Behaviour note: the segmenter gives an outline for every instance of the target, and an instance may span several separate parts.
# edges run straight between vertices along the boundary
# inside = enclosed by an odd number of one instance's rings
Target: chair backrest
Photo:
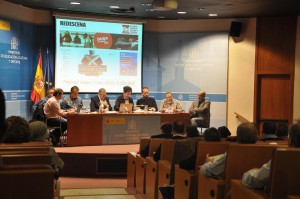
[[[54,171],[50,165],[13,165],[5,166],[1,165],[0,168],[0,187],[4,187],[1,190],[1,198],[19,199],[20,198],[41,199],[39,198],[48,199],[54,199]]]
[[[150,139],[149,137],[141,137],[140,140],[139,153],[140,153],[143,148],[149,143]]]
[[[173,158],[173,153],[176,140],[172,139],[163,139],[161,147],[161,152],[160,159],[163,160],[169,160],[167,161],[171,162]]]
[[[231,143],[228,148],[227,152],[227,156],[225,168],[225,180],[224,197],[227,196],[231,188],[231,179],[241,179],[244,173],[249,170],[255,168],[260,168],[264,164],[271,160],[273,153],[277,146],[271,145],[244,144]]]
[[[27,153],[29,154],[0,154],[0,160],[2,165],[33,165],[38,164],[51,165],[51,157],[50,153],[46,154],[31,154]]]
[[[198,144],[197,152],[196,163],[195,168],[204,164],[206,160],[206,155],[208,154],[211,156],[213,156],[225,153],[227,150],[228,146],[228,142],[212,142],[200,141]]]
[[[162,143],[162,141],[165,139],[161,138],[151,138],[150,141],[149,146],[150,144],[149,148],[149,152],[148,156],[153,156],[153,154],[159,147]]]
[[[300,148],[279,148],[275,150],[271,165],[271,170],[269,183],[268,190],[268,198],[277,199],[286,198],[290,195],[300,195],[300,191],[299,187],[300,183]]]
[[[0,154],[25,154],[36,153],[34,154],[40,153],[44,153],[42,154],[49,153],[50,148],[49,143],[50,142],[44,141],[46,142],[33,142],[23,143],[19,143],[3,144],[5,143],[0,144]]]

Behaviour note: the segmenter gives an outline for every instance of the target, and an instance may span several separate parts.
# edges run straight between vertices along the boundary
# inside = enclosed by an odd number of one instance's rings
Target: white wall
[[[294,86],[294,95],[293,120],[295,122],[300,122],[300,16],[298,16],[297,21],[297,33],[296,40],[295,65],[295,69]]]

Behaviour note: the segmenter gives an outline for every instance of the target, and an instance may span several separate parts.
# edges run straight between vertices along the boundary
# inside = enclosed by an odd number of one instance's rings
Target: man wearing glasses
[[[91,98],[91,105],[90,103],[91,112],[99,111],[104,112],[111,111],[112,109],[112,108],[109,102],[109,99],[106,94],[106,90],[104,88],[100,88],[102,89],[99,89],[98,95]]]

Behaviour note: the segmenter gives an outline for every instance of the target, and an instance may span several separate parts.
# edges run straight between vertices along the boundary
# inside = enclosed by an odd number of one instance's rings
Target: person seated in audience
[[[221,136],[219,132],[216,128],[212,127],[207,129],[204,132],[204,141],[211,142],[216,142],[221,141]],[[196,157],[197,148],[196,148],[195,153],[191,156],[184,160],[183,160],[179,163],[179,167],[182,169],[187,170],[193,170],[195,169]],[[197,127],[193,126],[194,127],[197,129]],[[197,147],[198,145],[195,146]]]
[[[149,109],[151,109],[153,111],[157,111],[158,109],[155,99],[151,97],[149,97],[149,88],[147,87],[143,87],[142,92],[143,97],[139,99],[138,99],[136,104],[139,105],[147,105]]]
[[[3,143],[22,143],[29,142],[30,140],[29,126],[27,121],[23,118],[19,116],[11,116],[7,118],[6,117],[5,124],[6,129],[3,137],[2,140]]]
[[[277,124],[276,133],[277,137],[281,139],[286,140],[288,139],[288,125],[285,123],[279,123]]]
[[[75,111],[77,111],[81,109],[83,105],[83,103],[81,97],[78,96],[79,90],[80,89],[76,86],[72,86],[70,91],[70,95],[63,98],[60,104],[61,109],[66,110],[75,109]]]
[[[173,124],[165,122],[167,123],[162,123],[160,128],[161,132],[160,134],[153,135],[149,138],[171,138],[172,136],[172,125]],[[150,145],[150,141],[141,151],[140,155],[143,157],[147,157],[149,153]]]
[[[41,99],[32,106],[32,109],[33,113],[34,113],[38,105],[39,106],[40,104],[44,104],[46,103],[48,99],[52,97],[54,92],[54,88],[49,88],[46,93],[47,95]]]
[[[124,86],[123,89],[123,94],[118,97],[115,102],[114,110],[117,111],[121,110],[120,109],[120,105],[123,103],[128,104],[132,104],[134,105],[133,99],[131,98],[132,88],[129,86]]]
[[[248,171],[243,174],[242,181],[243,185],[250,188],[262,189],[265,188],[268,183],[270,174],[271,162],[271,160],[270,160],[260,168],[255,168]],[[289,147],[293,147],[300,148],[300,124],[298,123],[292,125],[289,132]]]
[[[194,126],[190,125],[186,127],[186,136],[187,138],[191,138],[200,137],[199,132],[196,126]]]
[[[91,112],[99,111],[99,109],[104,112],[112,111],[112,108],[110,104],[109,99],[106,94],[106,90],[104,88],[100,88],[98,92],[98,95],[91,98],[91,105],[90,103]]]
[[[223,178],[224,176],[225,161],[226,161],[227,152],[226,153],[211,157],[207,153],[206,163],[202,165],[200,170],[200,174],[208,177]],[[237,131],[237,142],[241,144],[254,144],[257,142],[258,136],[258,131],[255,124],[251,123],[243,123],[238,126]]]
[[[45,123],[40,121],[34,121],[30,123],[29,122],[30,137],[31,141],[48,141],[49,135],[48,129]],[[58,179],[61,171],[64,165],[64,164],[63,160],[59,157],[55,150],[52,146],[50,146],[51,164],[54,170],[56,179]]]
[[[204,132],[204,140],[210,142],[217,141],[221,141],[221,135],[219,131],[214,127],[213,127],[206,129]]]
[[[227,137],[231,136],[231,132],[229,130],[226,126],[222,126],[218,128],[219,133],[220,131],[221,137],[222,138],[229,138]]]
[[[278,138],[276,134],[276,126],[275,122],[269,121],[265,122],[263,124],[262,136],[260,140],[263,141],[274,140],[278,140]]]
[[[56,88],[52,97],[45,103],[44,109],[44,113],[47,119],[47,125],[51,127],[61,127],[61,129],[57,128],[52,131],[50,135],[53,146],[54,146],[58,145],[60,138],[61,134],[61,130],[63,134],[67,129],[67,115],[75,113],[75,110],[73,109],[66,110],[62,110],[59,105],[59,100],[61,100],[63,95],[63,90],[59,88]]]
[[[5,108],[5,98],[3,93],[1,89],[0,90],[0,143],[1,143],[3,136],[5,132],[5,114],[6,116],[5,111],[6,111]]]
[[[160,109],[161,112],[166,112],[170,113],[177,112],[182,112],[182,106],[180,102],[178,100],[174,99],[171,92],[166,92],[165,96],[166,98],[161,102]]]
[[[200,90],[198,93],[198,99],[192,103],[189,109],[189,111],[191,118],[191,124],[195,126],[206,128],[208,128],[210,125],[210,106],[211,102],[210,101],[205,99],[206,93],[204,90]]]
[[[182,121],[178,120],[174,122],[173,123],[173,129],[172,136],[168,139],[186,139],[186,136],[184,134],[184,123]],[[153,158],[155,161],[159,161],[160,160],[161,148],[161,144],[156,151],[153,156]]]

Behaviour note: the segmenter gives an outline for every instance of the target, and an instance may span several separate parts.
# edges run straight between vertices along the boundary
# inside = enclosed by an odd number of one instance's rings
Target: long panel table
[[[160,133],[160,124],[164,122],[173,122],[179,120],[183,121],[186,125],[190,125],[190,115],[187,113],[133,113],[126,114],[120,113],[106,113],[102,114],[96,113],[92,113],[88,114],[74,114],[68,116],[68,121],[67,146],[83,146],[100,145],[123,144],[132,144],[139,143],[141,137],[146,137]]]

